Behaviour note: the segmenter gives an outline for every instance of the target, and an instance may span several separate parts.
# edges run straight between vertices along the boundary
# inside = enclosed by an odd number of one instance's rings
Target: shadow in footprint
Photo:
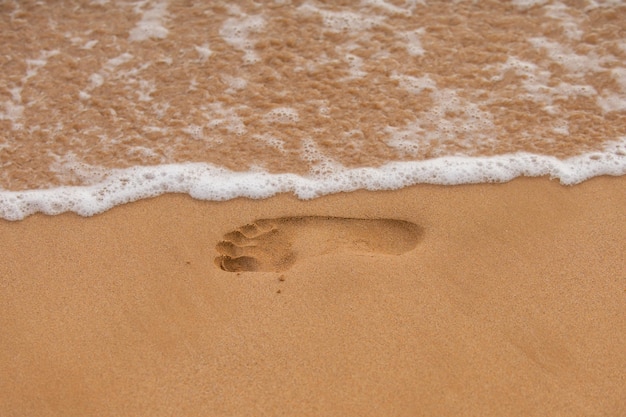
[[[288,217],[258,220],[252,224],[246,225],[224,235],[223,240],[217,244],[216,249],[219,255],[214,261],[222,270],[231,272],[248,271],[279,272],[290,268],[298,259],[313,256],[342,251],[399,255],[414,249],[422,235],[422,228],[411,222],[391,219],[367,219],[309,216],[311,217]]]

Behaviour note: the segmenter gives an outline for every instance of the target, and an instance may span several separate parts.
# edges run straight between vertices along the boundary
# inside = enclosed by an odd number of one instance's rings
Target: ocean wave
[[[565,185],[573,185],[594,177],[604,175],[618,176],[626,174],[626,136],[617,141],[607,143],[603,151],[587,153],[562,160],[554,157],[529,153],[519,153],[485,157],[450,156],[421,161],[391,162],[378,167],[346,168],[338,164],[328,163],[307,176],[286,173],[274,174],[261,170],[237,172],[205,163],[190,163],[135,167],[108,171],[99,182],[86,186],[66,186],[48,189],[17,191],[0,191],[0,217],[9,220],[19,220],[38,212],[53,215],[71,211],[82,216],[92,216],[119,205],[168,193],[185,193],[196,199],[203,200],[222,201],[240,197],[263,199],[281,193],[293,193],[301,199],[310,199],[333,193],[360,190],[391,190],[422,183],[429,184],[451,185],[508,181],[520,176],[548,176]]]

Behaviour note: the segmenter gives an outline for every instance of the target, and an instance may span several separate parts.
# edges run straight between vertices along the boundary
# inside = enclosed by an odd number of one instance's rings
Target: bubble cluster
[[[221,37],[229,44],[239,50],[244,52],[244,62],[250,64],[258,62],[260,58],[254,50],[255,42],[250,35],[263,29],[265,25],[265,21],[262,16],[258,15],[246,16],[228,18],[223,24],[220,30]]]
[[[287,107],[280,107],[272,110],[267,113],[265,117],[271,123],[285,124],[289,124],[298,122],[299,118],[298,112],[295,109]]]
[[[603,151],[593,152],[562,160],[550,156],[521,153],[487,157],[444,157],[421,161],[392,162],[377,168],[345,168],[323,155],[310,142],[303,150],[304,158],[318,163],[308,176],[289,174],[273,174],[260,170],[244,172],[236,172],[204,163],[193,163],[132,168],[109,171],[101,182],[89,186],[61,187],[53,189],[20,191],[0,191],[0,217],[9,220],[19,220],[38,212],[53,215],[69,211],[85,216],[92,216],[118,205],[167,193],[186,193],[196,199],[218,201],[241,197],[261,199],[280,193],[291,192],[303,199],[309,199],[332,193],[353,191],[358,189],[379,190],[392,190],[419,183],[448,185],[508,181],[519,176],[548,176],[559,179],[562,184],[572,185],[600,175],[626,175],[626,136],[619,141],[608,143]]]
[[[333,31],[353,31],[371,28],[382,23],[384,19],[384,16],[377,16],[365,15],[357,12],[347,11],[339,11],[323,10],[318,8],[311,4],[305,4],[299,7],[299,11],[307,13],[316,13],[321,14],[325,27]]]
[[[169,32],[167,28],[164,25],[164,21],[167,10],[167,2],[158,2],[151,8],[145,11],[141,11],[139,7],[135,7],[135,12],[142,15],[141,20],[137,23],[136,27],[131,30],[129,37],[129,41],[143,41],[151,38],[162,39],[166,38]]]
[[[503,181],[522,175],[551,175],[568,185],[601,174],[619,175],[624,172],[624,136],[626,132],[626,44],[622,35],[622,1],[550,2],[539,0],[427,2],[422,0],[368,0],[335,2],[278,0],[267,2],[195,2],[192,8],[163,0],[131,0],[101,7],[107,2],[86,2],[68,12],[45,1],[32,8],[13,1],[0,16],[4,66],[0,81],[0,205],[4,218],[20,218],[33,212],[56,213],[72,210],[88,216],[121,203],[167,192],[181,192],[205,199],[225,199],[241,196],[259,198],[288,190],[303,198],[356,189],[390,189],[421,182],[443,184]]]

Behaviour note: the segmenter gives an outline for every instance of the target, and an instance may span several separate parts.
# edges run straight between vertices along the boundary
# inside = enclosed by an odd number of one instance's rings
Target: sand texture
[[[91,218],[35,215],[20,222],[0,221],[0,415],[5,416],[421,416],[626,416],[626,178],[602,177],[568,188],[547,179],[518,179],[509,183],[446,187],[423,185],[395,191],[339,194],[303,202],[287,194],[260,201],[201,202],[182,195],[168,195],[121,206]]]

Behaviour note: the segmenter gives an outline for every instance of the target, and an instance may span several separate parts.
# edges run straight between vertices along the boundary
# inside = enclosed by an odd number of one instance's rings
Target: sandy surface
[[[96,415],[309,416],[479,415],[484,416],[626,416],[626,177],[595,179],[571,188],[544,179],[519,179],[503,185],[419,186],[391,192],[354,192],[304,202],[285,195],[261,201],[200,202],[179,194],[122,206],[92,218],[35,215],[21,222],[0,221],[0,416]]]

